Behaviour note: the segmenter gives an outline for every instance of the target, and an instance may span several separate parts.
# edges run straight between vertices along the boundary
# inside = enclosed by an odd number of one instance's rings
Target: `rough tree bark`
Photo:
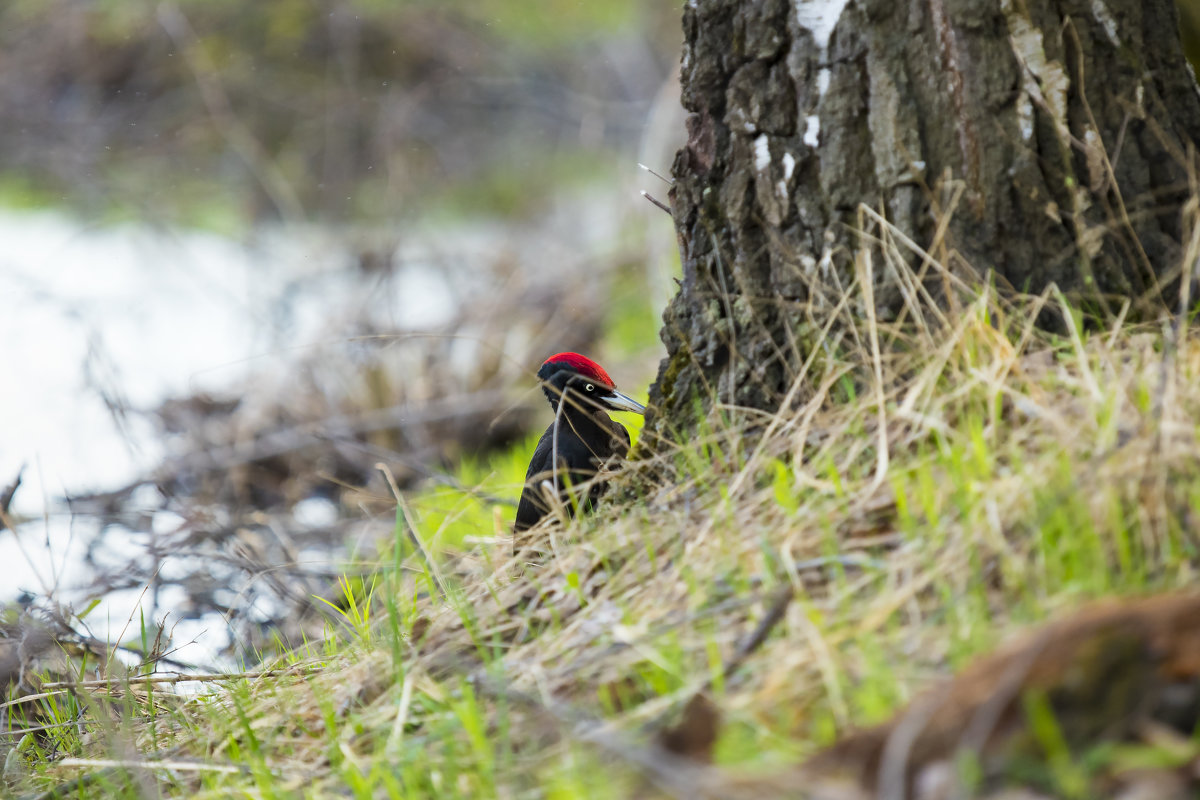
[[[811,337],[816,287],[850,285],[860,203],[871,208],[961,276],[987,276],[1001,287],[1038,293],[1052,281],[1090,308],[1111,311],[1127,299],[1149,307],[1167,300],[1178,277],[1193,143],[1200,137],[1200,94],[1182,53],[1173,0],[690,0],[684,11],[682,98],[687,112],[688,144],[675,156],[671,202],[683,263],[683,281],[663,317],[667,354],[650,397],[658,410],[650,429],[685,428],[695,396],[771,411],[777,407]],[[897,314],[900,297],[881,271],[873,294],[879,317]],[[949,214],[949,225],[935,243],[936,225]]]

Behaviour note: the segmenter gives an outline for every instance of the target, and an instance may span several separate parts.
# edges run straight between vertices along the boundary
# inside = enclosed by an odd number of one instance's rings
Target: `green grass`
[[[268,664],[292,673],[217,682],[196,695],[131,682],[114,705],[98,694],[62,692],[43,699],[37,724],[62,726],[17,740],[4,769],[11,789],[30,792],[85,773],[101,776],[81,796],[141,797],[145,779],[166,797],[626,797],[643,786],[645,767],[631,756],[699,689],[707,690],[724,713],[714,757],[719,765],[749,770],[781,770],[856,728],[884,721],[920,692],[1020,630],[1099,597],[1142,595],[1189,585],[1198,559],[1185,517],[1200,501],[1200,454],[1188,436],[1160,438],[1164,429],[1194,431],[1200,408],[1200,339],[1186,338],[1171,368],[1172,402],[1155,410],[1164,363],[1158,333],[1133,328],[1063,340],[1022,325],[1037,306],[1003,308],[1010,325],[985,324],[995,298],[977,296],[934,348],[898,346],[882,371],[885,437],[878,437],[878,396],[868,353],[846,353],[811,383],[830,387],[784,413],[768,439],[751,437],[735,410],[703,411],[698,435],[661,449],[655,466],[663,477],[646,494],[554,530],[553,556],[542,566],[513,561],[507,537],[513,511],[493,499],[516,497],[534,437],[501,455],[461,462],[454,477],[461,488],[430,488],[407,496],[376,579],[346,586],[328,637]],[[1085,765],[1073,760],[1045,698],[1030,695],[1023,703],[1041,759],[1036,782],[1063,797],[1087,797],[1091,780],[1113,764],[1185,763],[1190,753],[1128,746],[1096,750]],[[725,668],[785,584],[796,598],[765,641],[728,675]],[[100,760],[194,763],[191,769],[117,769]],[[968,785],[980,780],[978,764],[957,764]],[[848,381],[823,379],[849,364]],[[879,473],[881,441],[887,448],[887,470]]]

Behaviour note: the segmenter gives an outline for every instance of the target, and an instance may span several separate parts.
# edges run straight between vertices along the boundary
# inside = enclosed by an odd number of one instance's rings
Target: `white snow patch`
[[[1111,44],[1115,47],[1120,47],[1120,40],[1118,36],[1118,25],[1111,12],[1103,0],[1092,0],[1091,6],[1093,15],[1096,19],[1104,28],[1107,36]]]
[[[780,200],[786,201],[788,198],[788,189],[786,180],[780,179],[776,184],[776,193]]]
[[[810,31],[818,48],[824,57],[833,30],[849,0],[796,0],[795,4],[797,19],[800,26]]]
[[[806,145],[816,148],[819,144],[820,124],[819,116],[814,114],[806,117],[806,128],[803,139]]]
[[[818,88],[819,96],[824,96],[828,89],[831,81],[831,69],[824,67],[818,71]]]
[[[769,141],[766,134],[760,134],[756,139],[754,143],[755,151],[755,167],[756,171],[761,172],[765,171],[770,166],[771,158],[769,147]]]
[[[790,180],[794,172],[795,164],[795,160],[790,152],[785,152],[782,157],[782,161],[784,172],[784,180]]]
[[[172,511],[166,510],[158,510],[153,513],[151,520],[151,529],[155,534],[162,535],[174,533],[181,529],[187,524],[188,520],[181,515]]]
[[[338,520],[338,507],[330,499],[319,497],[308,497],[295,504],[292,511],[294,518],[298,524],[311,528],[315,528],[332,525]]]

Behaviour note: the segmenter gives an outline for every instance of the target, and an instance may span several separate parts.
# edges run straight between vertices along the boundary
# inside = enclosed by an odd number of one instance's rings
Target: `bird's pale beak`
[[[611,389],[608,394],[599,396],[598,399],[605,403],[611,409],[623,411],[628,411],[644,415],[647,407],[620,392]]]

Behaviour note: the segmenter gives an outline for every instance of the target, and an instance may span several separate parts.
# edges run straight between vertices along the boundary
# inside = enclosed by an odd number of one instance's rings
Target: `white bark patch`
[[[806,117],[806,127],[803,139],[804,143],[809,146],[815,148],[819,145],[820,123],[819,116],[814,114]]]
[[[1027,92],[1021,92],[1018,98],[1017,103],[1016,112],[1022,138],[1024,141],[1028,141],[1032,138],[1034,126],[1033,119],[1033,109],[1032,102]]]
[[[1029,97],[1040,100],[1049,110],[1055,124],[1062,136],[1069,136],[1069,128],[1067,120],[1067,97],[1070,81],[1061,63],[1047,58],[1041,32],[1014,4],[1012,0],[1002,0],[1001,5],[1007,21],[1014,53],[1021,63],[1023,75],[1023,90]]]
[[[1116,48],[1120,48],[1120,40],[1118,36],[1118,25],[1111,12],[1103,0],[1092,0],[1091,4],[1093,17],[1102,25],[1111,44]]]
[[[827,54],[830,38],[835,27],[849,0],[794,0],[797,19],[799,26],[809,31],[819,52],[819,68],[817,80],[818,88],[818,98],[823,97],[829,86],[831,78],[830,68],[823,66],[827,59]]]
[[[769,167],[771,163],[771,157],[768,138],[766,134],[760,134],[755,140],[754,144],[755,152],[755,168],[757,172],[765,172]]]
[[[795,0],[795,4],[797,19],[800,26],[808,30],[812,34],[815,43],[821,52],[823,61],[834,28],[849,0]]]
[[[778,227],[787,216],[790,204],[790,196],[788,188],[788,180],[795,166],[794,158],[788,152],[783,155],[780,166],[773,166],[769,136],[761,133],[754,141],[754,182],[756,199],[768,224]],[[786,177],[781,177],[781,173],[786,173]]]
[[[808,30],[818,51],[817,102],[824,97],[830,86],[832,74],[830,69],[827,65],[829,43],[835,27],[848,3],[848,0],[793,0],[797,21],[800,27]],[[815,149],[819,146],[820,119],[814,114],[806,117],[805,144]]]

